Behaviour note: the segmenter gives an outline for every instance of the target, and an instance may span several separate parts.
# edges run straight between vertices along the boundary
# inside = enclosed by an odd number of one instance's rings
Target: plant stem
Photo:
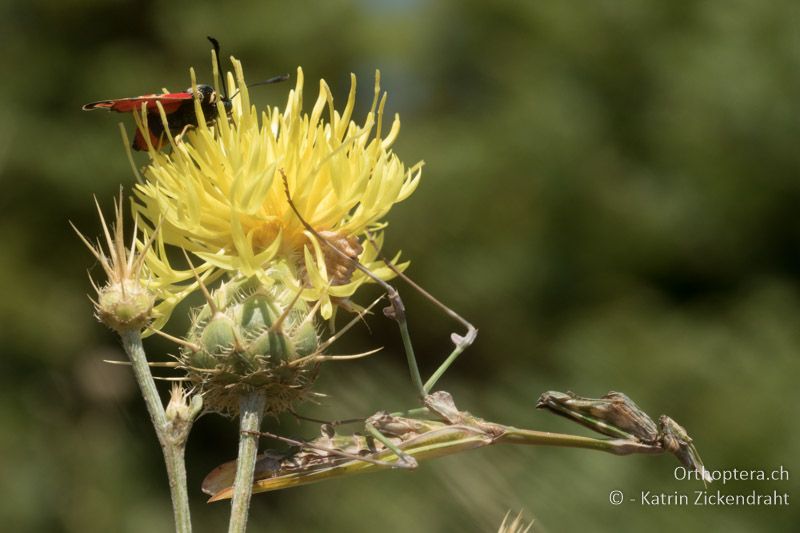
[[[163,405],[150,370],[139,331],[121,332],[123,346],[131,362],[134,374],[142,394],[164,456],[168,476],[173,508],[176,533],[191,533],[191,523],[184,455],[186,442],[192,421],[175,426],[167,419]]]
[[[244,395],[240,398],[240,437],[236,471],[233,489],[231,514],[228,533],[244,533],[246,529],[249,510],[258,445],[258,432],[261,424],[266,398],[263,392],[254,391]]]

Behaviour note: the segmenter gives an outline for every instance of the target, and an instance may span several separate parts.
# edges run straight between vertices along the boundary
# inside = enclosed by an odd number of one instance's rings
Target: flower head
[[[259,113],[250,101],[240,62],[233,60],[236,76],[228,75],[227,84],[234,97],[229,120],[221,119],[207,125],[198,103],[198,126],[185,132],[179,141],[170,136],[171,152],[149,151],[151,159],[135,192],[134,210],[139,217],[151,222],[146,233],[159,223],[157,244],[148,254],[147,263],[172,298],[164,298],[172,307],[187,291],[176,283],[190,275],[170,268],[162,244],[179,246],[203,261],[197,269],[205,273],[258,278],[264,286],[279,280],[283,286],[297,288],[305,301],[321,301],[322,317],[331,317],[335,299],[347,299],[370,278],[330,252],[328,244],[318,242],[314,232],[385,280],[394,274],[377,256],[386,214],[394,204],[408,197],[419,183],[421,162],[408,169],[390,149],[399,131],[399,117],[395,117],[387,133],[383,125],[386,95],[381,96],[377,75],[373,105],[362,125],[352,120],[356,90],[355,75],[344,111],[336,111],[328,84],[321,80],[319,94],[310,114],[303,111],[304,72],[298,68],[296,83],[283,110],[275,107]],[[292,210],[283,180],[302,219]],[[219,117],[226,117],[222,102],[218,104]],[[283,273],[283,279],[273,279],[276,271]],[[304,220],[315,230],[308,232]],[[363,243],[368,235],[372,244]]]
[[[267,289],[255,278],[224,283],[212,293],[205,291],[208,303],[194,314],[190,328],[178,359],[188,378],[202,393],[206,410],[233,415],[238,414],[240,397],[252,391],[258,391],[266,397],[265,412],[275,414],[282,412],[311,394],[310,389],[317,377],[320,361],[327,359],[317,352],[321,345],[308,306],[279,283],[274,283]]]

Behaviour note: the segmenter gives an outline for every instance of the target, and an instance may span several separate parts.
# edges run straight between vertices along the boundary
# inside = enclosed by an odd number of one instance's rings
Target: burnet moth
[[[218,119],[217,102],[218,98],[226,113],[230,113],[232,106],[231,97],[227,93],[226,83],[222,82],[223,95],[219,96],[211,85],[197,84],[195,93],[191,87],[182,92],[174,93],[151,94],[133,97],[93,102],[82,106],[83,110],[103,109],[123,113],[140,111],[145,108],[151,145],[158,150],[164,145],[164,125],[158,109],[159,102],[166,116],[166,124],[173,135],[181,134],[185,128],[197,125],[197,117],[194,106],[194,99],[198,100],[208,124]],[[132,146],[135,150],[144,151],[148,149],[148,144],[141,130],[137,128]],[[215,50],[218,71],[222,73],[220,62],[220,46],[217,40],[212,37],[208,37]],[[281,75],[248,86],[262,85],[287,80],[289,75]]]

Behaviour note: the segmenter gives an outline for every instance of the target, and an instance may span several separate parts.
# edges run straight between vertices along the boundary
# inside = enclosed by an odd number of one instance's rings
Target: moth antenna
[[[270,84],[285,81],[290,78],[290,74],[284,74],[277,76],[261,81],[250,84],[247,85],[247,88],[255,87],[256,86]],[[235,96],[241,91],[237,89],[230,97],[232,100]]]
[[[229,99],[227,93],[227,85],[224,72],[222,69],[220,59],[220,46],[218,41],[214,38],[208,35],[207,38],[212,44],[215,54],[216,61],[222,87],[223,95],[226,101]]]

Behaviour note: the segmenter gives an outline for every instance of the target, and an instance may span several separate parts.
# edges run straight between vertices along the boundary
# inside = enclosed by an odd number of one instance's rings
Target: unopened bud
[[[174,424],[179,423],[183,423],[193,420],[195,416],[199,413],[202,407],[202,397],[199,395],[189,395],[184,388],[176,384],[171,391],[170,400],[167,405],[165,412],[167,420]]]
[[[152,293],[135,280],[125,279],[120,282],[109,284],[99,290],[96,305],[96,312],[98,319],[112,329],[120,333],[127,331],[142,329],[151,319],[155,299]]]
[[[294,403],[306,397],[316,378],[319,365],[312,356],[320,345],[311,310],[306,303],[295,298],[296,293],[278,283],[266,288],[255,279],[244,282],[229,282],[215,290],[206,306],[196,314],[186,338],[187,344],[181,352],[181,360],[189,378],[203,394],[206,409],[232,415],[238,414],[240,396],[255,390],[262,391],[267,397],[266,412],[273,414],[285,411]]]

